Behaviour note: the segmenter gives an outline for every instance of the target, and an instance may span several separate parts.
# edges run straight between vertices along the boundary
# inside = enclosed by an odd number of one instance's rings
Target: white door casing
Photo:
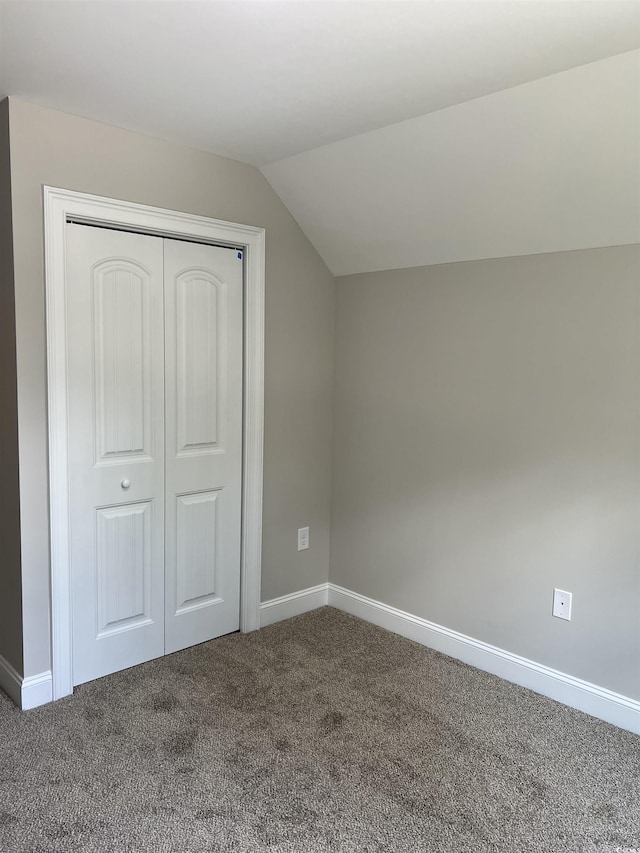
[[[264,229],[59,189],[44,187],[45,241],[45,277],[46,287],[51,556],[52,679],[54,700],[73,692],[72,644],[72,611],[70,574],[69,505],[70,485],[68,458],[69,425],[67,414],[67,373],[69,366],[66,323],[67,300],[65,263],[67,222],[73,221],[162,236],[233,246],[244,253],[243,381],[242,482],[240,590],[240,630],[249,631],[259,627],[262,501],[264,365]],[[136,540],[135,530],[145,525],[138,516],[145,516],[144,501],[140,501],[129,522],[123,522],[129,536]],[[116,516],[105,518],[105,530],[112,521],[118,526],[116,510]]]
[[[164,244],[165,296],[166,458],[166,552],[165,653],[170,653],[212,638],[213,634],[220,635],[239,629],[239,575],[241,535],[242,413],[242,251],[165,239]]]

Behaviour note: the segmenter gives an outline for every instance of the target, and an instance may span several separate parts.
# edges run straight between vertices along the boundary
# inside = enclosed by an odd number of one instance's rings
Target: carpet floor
[[[640,851],[640,738],[334,610],[324,608],[248,635],[234,634],[82,686],[68,699],[22,714],[0,693],[0,852],[5,853],[104,852],[211,853],[226,851],[297,853],[340,851],[412,853],[548,853]]]

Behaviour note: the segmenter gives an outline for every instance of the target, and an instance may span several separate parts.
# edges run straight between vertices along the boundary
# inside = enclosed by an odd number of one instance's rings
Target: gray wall
[[[270,599],[327,580],[329,557],[330,478],[335,287],[331,274],[260,172],[251,166],[94,122],[9,99],[12,158],[13,230],[15,260],[24,617],[24,669],[27,676],[49,669],[49,553],[47,507],[47,458],[42,203],[42,184],[47,184],[266,228],[266,342],[264,513],[262,600]],[[297,553],[296,528],[307,525],[311,528],[311,550]]]
[[[335,583],[635,698],[640,698],[640,575],[638,559],[639,499],[639,247],[624,247],[446,265],[339,278],[336,307],[333,277],[258,171],[243,164],[10,99],[11,197],[7,185],[6,103],[0,116],[0,231],[2,238],[0,425],[3,452],[1,465],[3,562],[0,577],[0,652],[21,670],[19,558],[13,336],[8,200],[13,210],[24,626],[24,674],[32,675],[49,668],[49,572],[44,303],[41,188],[44,183],[266,227],[267,231],[266,416],[263,566],[263,601],[328,579],[331,484],[332,405],[335,399],[331,574]],[[574,592],[574,620],[568,624],[549,616],[554,585]],[[295,529],[310,524],[312,549],[296,552]],[[335,308],[337,321],[335,398],[332,394]]]
[[[0,102],[0,507],[0,653],[17,671],[22,672],[22,609],[20,567],[19,473],[18,471],[15,324],[12,254],[10,163],[8,105],[7,100]]]
[[[640,247],[631,246],[443,265],[352,276],[337,279],[336,371],[331,558],[330,579],[335,583],[463,633],[640,700],[639,431],[639,333]],[[574,619],[569,623],[551,617],[553,586],[573,592]]]

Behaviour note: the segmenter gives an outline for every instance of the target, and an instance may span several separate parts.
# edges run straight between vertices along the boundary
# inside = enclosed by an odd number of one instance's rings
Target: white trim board
[[[310,611],[327,604],[482,670],[488,672],[631,732],[640,734],[640,702],[493,646],[331,583],[325,583],[265,602],[261,604],[261,627]]]
[[[328,604],[407,638],[511,682],[522,686],[619,727],[640,735],[640,702],[483,642],[330,583],[328,587]]]
[[[21,695],[22,691],[22,678],[15,669],[4,657],[0,655],[0,686],[15,703],[18,707],[22,707]]]
[[[0,656],[0,686],[22,710],[28,710],[52,701],[52,676],[50,670],[24,679],[15,669],[4,657]]]
[[[240,629],[245,633],[260,627],[260,611],[264,406],[264,343],[265,229],[44,186],[45,277],[46,291],[49,460],[51,550],[52,684],[51,700],[73,693],[71,611],[68,524],[69,506],[67,445],[65,259],[66,223],[70,220],[155,234],[159,236],[184,238],[243,248],[244,254],[244,407]],[[41,675],[26,680],[34,696],[45,696]]]
[[[264,602],[260,605],[260,622],[262,628],[274,623],[279,622],[327,605],[329,584],[325,583]]]

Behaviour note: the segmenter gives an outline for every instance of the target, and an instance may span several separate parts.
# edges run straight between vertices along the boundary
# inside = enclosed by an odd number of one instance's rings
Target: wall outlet
[[[572,593],[555,588],[554,590],[553,605],[553,616],[570,621],[571,619],[572,597]]]
[[[298,551],[309,549],[309,527],[306,527],[298,529]]]

